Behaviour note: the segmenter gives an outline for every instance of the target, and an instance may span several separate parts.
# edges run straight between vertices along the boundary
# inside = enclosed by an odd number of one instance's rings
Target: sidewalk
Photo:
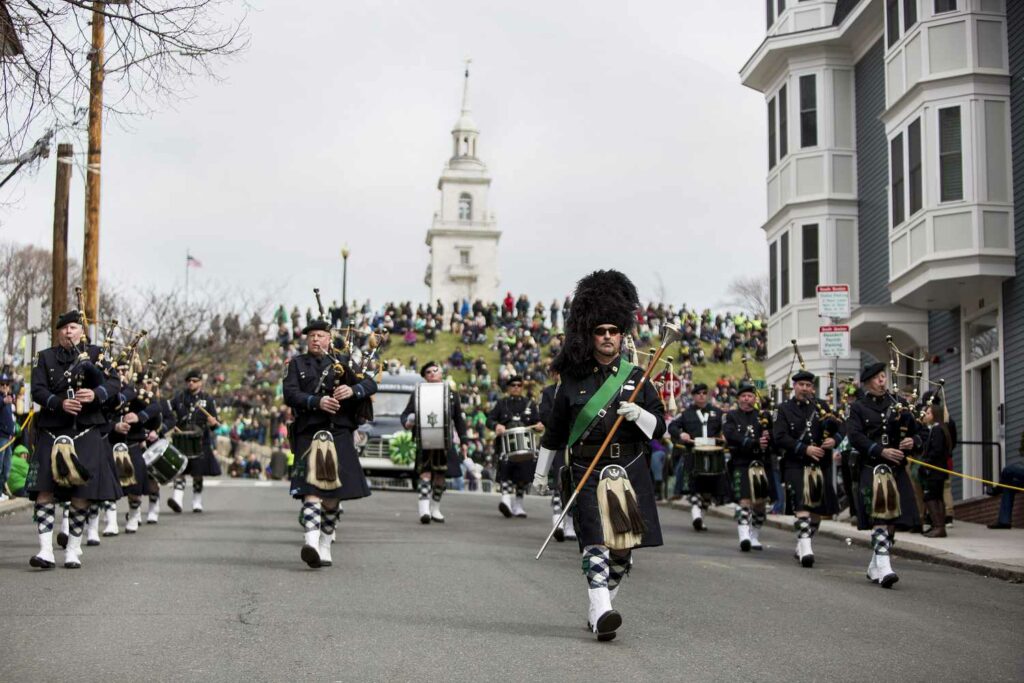
[[[15,498],[0,502],[0,517],[4,517],[8,515],[13,514],[21,510],[31,510],[32,506],[32,502],[26,498]]]
[[[948,530],[948,538],[927,538],[919,534],[897,533],[894,555],[958,568],[982,575],[1020,583],[1024,582],[1024,529],[991,530],[983,525],[957,520]],[[832,521],[822,520],[818,534],[870,548],[870,531],[859,531],[847,521]],[[766,525],[792,532],[794,519],[790,516],[768,515]],[[713,506],[707,514],[732,520],[734,518],[732,505]],[[690,510],[689,502],[673,501],[671,507],[681,510]]]

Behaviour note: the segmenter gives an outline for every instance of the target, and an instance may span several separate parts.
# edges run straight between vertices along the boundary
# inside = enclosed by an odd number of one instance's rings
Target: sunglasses
[[[616,336],[620,334],[620,329],[616,326],[599,326],[593,329],[593,335],[601,337],[606,336]]]
[[[524,385],[520,382],[513,382],[515,383],[510,383],[509,386],[510,388],[521,387]]]

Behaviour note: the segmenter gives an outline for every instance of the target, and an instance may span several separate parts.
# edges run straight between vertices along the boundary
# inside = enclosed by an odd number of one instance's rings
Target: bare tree
[[[752,316],[759,318],[766,318],[769,310],[769,280],[767,275],[739,276],[730,282],[727,288],[727,293],[730,297],[724,304],[734,306]]]
[[[0,99],[2,106],[0,137],[0,162],[25,164],[43,155],[54,132],[77,128],[85,118],[90,78],[91,31],[90,22],[96,3],[86,0],[0,0]],[[176,98],[189,80],[200,72],[212,76],[214,61],[244,49],[247,39],[242,30],[245,9],[230,0],[110,0],[97,6],[106,19],[107,38],[104,56],[105,86],[104,107],[107,113],[134,114],[150,112],[159,102]]]
[[[51,257],[49,251],[30,245],[20,245],[12,243],[0,244],[0,294],[3,298],[2,312],[5,332],[4,349],[7,354],[13,353],[15,340],[27,329],[27,319],[28,303],[33,296],[42,296],[49,300],[51,277]]]

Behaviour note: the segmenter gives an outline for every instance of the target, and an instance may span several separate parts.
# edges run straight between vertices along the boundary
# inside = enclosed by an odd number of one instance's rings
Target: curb
[[[18,498],[0,502],[0,518],[12,515],[22,510],[32,508],[32,501],[26,498]]]
[[[932,548],[904,540],[910,534],[903,534],[892,551],[896,556],[950,567],[971,572],[982,576],[994,578],[1016,583],[1024,583],[1024,568],[993,562],[972,559],[950,552],[939,552]],[[816,534],[834,539],[849,542],[861,547],[870,548],[870,540],[822,527]],[[723,506],[712,506],[705,513],[719,518],[734,519],[732,510]],[[777,529],[792,530],[792,524],[770,514],[764,524]],[[689,510],[690,504],[683,501],[671,501],[669,507],[680,510]]]

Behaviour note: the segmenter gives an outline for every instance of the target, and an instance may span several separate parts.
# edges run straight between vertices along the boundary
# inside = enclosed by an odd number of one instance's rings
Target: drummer
[[[192,369],[185,375],[186,389],[178,393],[171,402],[179,430],[185,434],[191,433],[200,437],[199,456],[194,456],[188,452],[189,462],[183,474],[175,479],[173,495],[168,501],[168,507],[176,513],[181,513],[183,504],[186,476],[192,476],[192,513],[203,513],[202,495],[204,476],[220,476],[221,468],[214,454],[212,429],[218,426],[217,411],[214,399],[203,391],[203,374],[197,369]]]
[[[125,533],[131,534],[136,533],[141,522],[142,495],[158,495],[159,483],[148,477],[146,465],[143,455],[147,447],[158,439],[158,433],[162,425],[162,412],[156,398],[156,383],[149,370],[144,370],[138,377],[135,387],[126,387],[127,392],[120,394],[125,400],[122,414],[114,424],[110,439],[111,443],[127,443],[133,470],[134,483],[128,484],[122,480],[124,491],[128,498],[129,511],[126,515]]]
[[[419,476],[419,492],[418,511],[420,522],[424,524],[445,522],[445,518],[440,509],[440,503],[446,487],[446,479],[462,476],[461,461],[468,456],[467,428],[458,398],[458,393],[454,389],[449,392],[449,402],[447,417],[459,439],[459,453],[451,443],[444,449],[423,450],[418,433],[416,434],[417,446],[416,470]],[[445,381],[441,367],[435,361],[429,361],[421,367],[420,374],[427,383],[439,383]],[[401,422],[407,429],[414,430],[417,424],[416,407],[416,396],[414,392],[401,416]]]
[[[496,433],[495,454],[501,459],[496,480],[501,484],[501,499],[498,510],[507,518],[514,517],[527,518],[523,503],[525,494],[533,480],[535,469],[535,458],[533,452],[526,456],[510,454],[507,449],[516,447],[513,442],[502,437],[511,429],[532,427],[535,432],[542,432],[544,427],[540,419],[540,411],[532,399],[524,395],[523,380],[519,375],[512,375],[506,385],[507,395],[496,402],[487,419],[487,427]],[[534,440],[530,439],[531,452]]]
[[[694,454],[695,448],[723,451],[723,413],[709,404],[707,384],[697,382],[691,390],[692,402],[667,428],[675,443],[683,445],[682,485],[676,484],[683,494],[688,494],[691,505],[691,517],[693,528],[697,531],[708,530],[702,515],[710,506],[713,496],[722,499],[729,497],[729,483],[723,468],[722,472],[702,473],[697,471],[697,460]]]

